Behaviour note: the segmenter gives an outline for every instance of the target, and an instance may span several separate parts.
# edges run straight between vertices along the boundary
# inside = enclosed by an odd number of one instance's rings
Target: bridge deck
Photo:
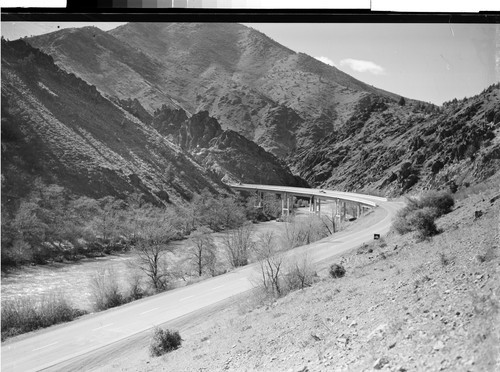
[[[228,184],[228,186],[236,190],[255,191],[264,191],[282,194],[284,193],[295,196],[308,197],[312,198],[313,197],[325,200],[340,200],[352,202],[371,207],[376,207],[377,205],[376,201],[386,201],[388,199],[369,195],[367,195],[320,189],[311,189],[295,187],[266,185],[248,184]]]

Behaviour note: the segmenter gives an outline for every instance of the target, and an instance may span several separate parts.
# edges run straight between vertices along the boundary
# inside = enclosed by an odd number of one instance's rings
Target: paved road
[[[185,315],[207,307],[253,288],[252,280],[257,274],[255,265],[250,265],[227,274],[186,287],[176,289],[163,294],[150,297],[113,309],[85,317],[64,325],[58,326],[16,340],[8,341],[2,345],[1,371],[36,371],[52,367],[83,354],[89,353],[163,323],[177,319]],[[389,229],[393,215],[402,205],[401,203],[385,202],[377,198],[376,201],[379,206],[374,215],[359,221],[359,225],[348,231],[343,231],[323,240],[295,250],[289,254],[300,254],[306,251],[311,262],[319,262],[358,246],[364,242],[372,241],[374,233],[385,234]]]
[[[311,189],[295,187],[282,186],[251,184],[243,184],[226,184],[234,190],[257,191],[263,191],[281,193],[287,193],[291,195],[309,197],[315,196],[327,200],[341,199],[343,200],[355,202],[371,207],[375,207],[380,202],[387,202],[386,198],[361,194],[323,189]]]

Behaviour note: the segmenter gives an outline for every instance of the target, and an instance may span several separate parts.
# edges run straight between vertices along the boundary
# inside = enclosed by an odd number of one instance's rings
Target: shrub
[[[284,277],[285,284],[288,291],[291,291],[299,289],[303,289],[312,285],[317,277],[317,274],[308,256],[305,255],[291,262],[287,267]]]
[[[180,335],[178,331],[165,330],[158,327],[155,327],[153,331],[153,338],[150,347],[150,352],[151,356],[160,356],[176,349],[181,345],[182,340]]]
[[[249,255],[254,246],[254,242],[252,240],[252,227],[251,223],[247,223],[237,228],[229,231],[225,233],[222,239],[222,244],[230,264],[234,268],[247,265],[248,263]]]
[[[335,278],[340,278],[344,276],[346,271],[343,265],[337,264],[332,264],[329,269],[329,273],[330,277]]]
[[[412,231],[413,231],[413,228],[409,223],[407,219],[407,215],[409,214],[408,207],[405,207],[397,212],[392,224],[393,229],[398,233],[398,234],[403,235]]]
[[[427,207],[416,211],[412,213],[408,216],[407,220],[409,224],[413,229],[417,231],[417,237],[420,239],[424,239],[436,235],[438,231],[434,221],[435,220],[436,210],[435,208],[429,208]]]
[[[142,278],[139,272],[132,272],[129,277],[129,285],[128,296],[127,300],[130,301],[134,301],[143,298],[146,294],[142,286]]]
[[[120,291],[114,270],[111,268],[107,269],[102,269],[97,271],[91,278],[91,292],[94,302],[94,310],[100,311],[121,305],[127,301]]]
[[[29,297],[20,298],[12,300],[2,301],[1,318],[1,335],[2,341],[9,337],[28,332],[38,329],[48,327],[52,325],[64,322],[68,322],[85,313],[84,311],[73,308],[69,302],[60,294],[49,294],[41,299],[41,301],[36,301]]]
[[[414,231],[418,232],[417,237],[420,239],[425,239],[438,233],[435,223],[435,219],[450,212],[454,204],[454,199],[449,192],[428,192],[419,198],[413,197],[407,197],[407,204],[404,208],[397,212],[392,225],[393,229],[398,233],[402,235]]]
[[[454,199],[450,193],[446,192],[428,192],[420,198],[419,207],[423,208],[427,207],[436,209],[437,213],[436,217],[449,213],[454,205]]]

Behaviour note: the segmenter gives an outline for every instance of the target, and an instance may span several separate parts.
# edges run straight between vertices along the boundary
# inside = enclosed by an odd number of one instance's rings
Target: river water
[[[46,265],[28,266],[1,274],[1,302],[26,297],[38,301],[47,296],[54,293],[61,293],[74,307],[90,311],[92,310],[91,282],[93,277],[104,270],[110,270],[124,289],[134,271],[134,264],[136,257],[132,252],[122,254],[90,259],[84,259],[76,262],[66,263],[54,263]],[[284,229],[286,224],[273,221],[254,224],[254,236],[263,233],[272,231],[279,235]],[[173,242],[177,251],[185,250],[189,244],[188,240]],[[219,245],[223,233],[214,233],[214,242]],[[297,213],[301,216],[307,215],[307,208],[303,208]]]

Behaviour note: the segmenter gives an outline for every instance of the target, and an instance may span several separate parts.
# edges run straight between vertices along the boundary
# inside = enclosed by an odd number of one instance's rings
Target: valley
[[[282,45],[254,28],[235,23],[131,23],[106,31],[96,27],[63,28],[50,33],[1,42],[2,370],[114,370],[118,371],[209,370],[310,372],[328,370],[437,370],[492,371],[499,368],[499,261],[500,83],[495,82],[471,96],[437,105],[383,90],[352,77],[337,66]],[[319,196],[339,191],[362,195],[380,205],[358,219],[354,210],[333,210],[329,203],[320,217],[308,212],[307,191],[314,188]],[[183,346],[157,359],[146,355],[153,325],[179,329]],[[302,188],[306,199],[292,198],[292,217],[288,219],[283,208],[286,191],[268,193],[262,200],[253,190],[237,193],[232,185],[271,185],[273,189]],[[62,301],[61,307],[45,299],[56,293]],[[345,272],[340,276],[332,275],[332,264]],[[54,317],[49,321],[36,313],[37,309]],[[449,203],[447,212],[439,212],[440,203]]]

